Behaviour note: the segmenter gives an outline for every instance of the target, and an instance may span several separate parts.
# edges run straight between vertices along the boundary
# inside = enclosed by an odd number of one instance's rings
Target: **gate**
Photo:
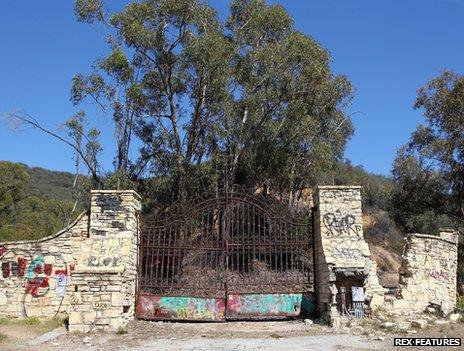
[[[233,188],[216,197],[201,201],[193,205],[172,207],[154,219],[142,221],[139,251],[139,276],[136,309],[137,317],[144,319],[199,320],[219,321],[238,319],[261,319],[297,316],[304,312],[311,313],[314,309],[314,300],[312,228],[309,212],[293,216],[288,209],[277,211],[276,207],[286,207],[277,201],[272,204],[266,203],[257,197]]]

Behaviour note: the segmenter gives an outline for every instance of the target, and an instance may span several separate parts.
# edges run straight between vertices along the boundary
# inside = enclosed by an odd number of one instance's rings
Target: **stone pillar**
[[[365,295],[371,299],[371,306],[382,304],[385,290],[379,285],[376,273],[376,265],[370,258],[369,248],[363,236],[361,200],[361,186],[318,186],[314,193],[314,202],[316,209],[314,213],[315,233],[315,254],[317,303],[319,312],[332,326],[337,327],[340,323],[340,314],[337,308],[337,301],[340,288],[345,287],[347,292],[351,292],[351,286],[365,287]]]
[[[400,279],[399,294],[400,300],[396,301],[395,312],[412,312],[421,313],[430,305],[439,308],[444,315],[451,313],[456,306],[457,280],[458,234],[453,230],[442,230],[439,236],[420,234],[412,234],[408,235],[400,272]]]
[[[134,318],[137,275],[138,245],[138,217],[141,207],[140,196],[132,190],[113,191],[101,190],[93,190],[91,194],[91,203],[89,237],[80,247],[81,256],[78,261],[83,263],[78,265],[73,275],[73,281],[75,286],[73,294],[70,298],[71,304],[70,321],[69,330],[85,332],[97,329],[106,329],[115,330],[126,325],[128,321]]]

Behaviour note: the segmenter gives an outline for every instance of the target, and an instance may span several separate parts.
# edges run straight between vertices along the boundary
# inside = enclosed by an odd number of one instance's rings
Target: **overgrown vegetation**
[[[22,164],[0,161],[0,241],[27,240],[40,238],[54,233],[70,223],[82,208],[82,203],[76,203],[73,199],[73,177],[70,173],[54,172],[37,168],[29,168]]]

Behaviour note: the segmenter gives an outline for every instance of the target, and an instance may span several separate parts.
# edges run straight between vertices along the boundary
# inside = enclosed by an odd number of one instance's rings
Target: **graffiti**
[[[5,254],[7,251],[6,247],[2,246],[0,246],[0,257],[4,255],[2,254]]]
[[[45,257],[36,247],[32,254],[29,250],[21,249],[10,249],[2,252],[2,275],[4,279],[13,279],[15,284],[8,284],[8,289],[5,293],[8,299],[14,299],[20,290],[19,289],[23,288],[21,301],[22,315],[28,317],[28,313],[29,305],[34,306],[38,304],[44,304],[45,300],[42,299],[37,302],[32,302],[26,297],[30,296],[34,299],[46,298],[47,300],[52,297],[48,293],[53,286],[51,283],[54,278],[56,282],[55,287],[56,296],[59,298],[55,315],[59,312],[63,299],[66,294],[68,269],[60,253],[48,253]],[[54,268],[53,264],[47,262],[61,262],[62,268]],[[74,265],[71,265],[70,270],[74,270]]]
[[[336,210],[336,211],[332,213],[328,213],[323,216],[323,223],[325,227],[328,231],[330,236],[338,236],[354,234],[356,235],[360,235],[361,229],[361,225],[356,224],[356,220],[354,216],[350,214],[343,215],[340,210]]]
[[[225,304],[224,299],[216,298],[177,297],[140,295],[136,307],[138,316],[142,318],[161,319],[165,318],[182,320],[223,320],[225,315]]]
[[[359,200],[360,198],[360,194],[359,190],[347,189],[343,190],[343,189],[331,189],[327,190],[322,190],[321,193],[321,197],[324,198],[328,199],[333,200],[341,198],[351,201]]]
[[[439,271],[432,270],[434,271],[429,271],[428,274],[431,278],[432,277],[437,280],[443,282],[448,282],[449,280],[449,276],[447,272],[441,270]]]
[[[332,251],[332,256],[340,259],[351,260],[364,260],[364,257],[360,249],[353,248],[339,247],[334,247]]]
[[[120,259],[121,257],[120,253],[123,246],[131,244],[125,239],[107,238],[109,239],[95,239],[91,244],[90,251],[90,255],[88,261],[88,266],[99,267],[114,267],[118,265],[123,265]]]
[[[49,285],[48,281],[52,270],[51,264],[45,264],[43,256],[39,256],[34,259],[29,266],[27,272],[25,290],[26,294],[31,294],[34,298],[39,296],[39,288],[45,288],[46,290],[40,294],[41,296],[45,295],[48,291]]]
[[[228,295],[227,316],[233,318],[257,317],[262,316],[295,316],[300,315],[302,299],[302,294],[254,294],[240,295],[233,294]]]
[[[95,201],[98,206],[101,207],[101,212],[111,211],[113,212],[121,210],[121,199],[118,195],[106,194],[102,194],[98,196],[97,196]]]

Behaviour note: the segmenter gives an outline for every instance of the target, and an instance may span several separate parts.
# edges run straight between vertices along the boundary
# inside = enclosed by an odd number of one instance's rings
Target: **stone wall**
[[[2,274],[0,278],[0,315],[10,315],[18,317],[49,317],[64,314],[69,315],[70,330],[87,331],[94,329],[118,329],[134,316],[135,295],[137,274],[138,216],[140,209],[140,198],[134,191],[92,191],[90,212],[81,214],[71,226],[55,235],[36,241],[13,242],[0,244],[0,260],[2,267]]]
[[[356,186],[318,186],[314,194],[314,202],[316,209],[314,214],[315,228],[315,254],[317,301],[319,313],[333,325],[338,325],[340,316],[339,305],[340,291],[343,286],[348,292],[352,286],[364,287],[366,296],[370,299],[372,308],[382,304],[385,290],[379,284],[376,271],[377,267],[375,261],[371,260],[369,248],[363,236],[361,200],[361,188]]]
[[[393,303],[397,310],[403,309],[408,312],[422,312],[430,305],[440,308],[443,314],[447,315],[453,311],[456,305],[457,282],[456,278],[457,266],[457,256],[458,234],[453,231],[442,231],[439,236],[426,235],[422,234],[410,234],[407,238],[400,274],[399,300]]]

